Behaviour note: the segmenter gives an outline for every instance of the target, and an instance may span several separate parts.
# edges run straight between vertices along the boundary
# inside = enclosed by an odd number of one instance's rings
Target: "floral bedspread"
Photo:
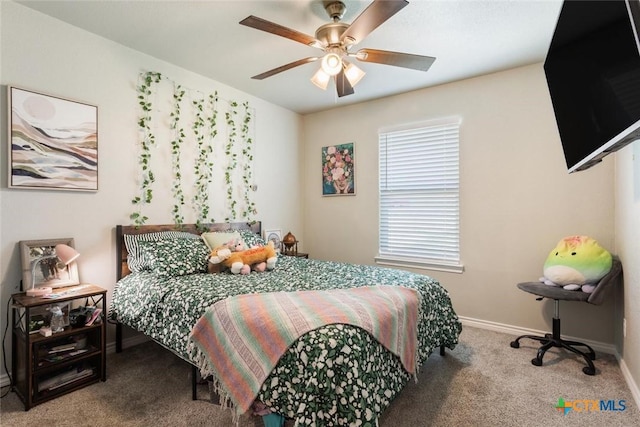
[[[246,275],[218,274],[196,274],[162,279],[150,272],[134,273],[120,280],[116,286],[110,311],[111,318],[142,332],[191,362],[195,356],[188,351],[188,338],[193,326],[212,304],[230,296],[256,292],[334,289],[376,285],[394,285],[415,288],[421,295],[422,304],[418,328],[418,366],[424,363],[433,350],[443,345],[453,350],[458,341],[461,325],[452,307],[448,293],[438,282],[427,276],[400,270],[280,256],[275,271]],[[365,331],[353,326],[338,324],[325,326],[307,333],[291,346],[262,386],[258,399],[275,412],[296,420],[296,425],[336,426],[341,425],[376,425],[376,420],[412,376],[403,369],[400,359],[387,350]]]

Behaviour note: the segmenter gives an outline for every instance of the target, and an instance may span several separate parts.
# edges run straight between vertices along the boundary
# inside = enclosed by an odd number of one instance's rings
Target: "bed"
[[[260,236],[260,222],[195,225],[116,226],[117,254],[117,281],[108,317],[116,323],[116,350],[122,351],[122,324],[143,333],[194,366],[202,369],[203,358],[189,338],[194,327],[215,303],[253,294],[285,292],[348,291],[371,286],[398,287],[414,290],[419,297],[420,310],[417,315],[417,345],[415,360],[418,369],[437,348],[443,355],[445,347],[453,349],[458,342],[461,326],[446,290],[435,280],[427,276],[394,269],[324,261],[279,255],[276,266],[272,271],[239,275],[224,272],[212,274],[198,266],[185,265],[196,259],[192,247],[197,247],[200,254],[203,240],[200,236],[201,232],[238,233],[249,247],[256,244],[264,244]],[[294,420],[296,425],[375,425],[379,416],[417,372],[410,373],[404,368],[399,356],[390,351],[363,329],[349,324],[336,323],[322,326],[307,332],[288,347],[259,389],[256,398],[272,412]],[[160,240],[141,243],[131,255],[131,241],[142,241],[150,236],[164,236]]]

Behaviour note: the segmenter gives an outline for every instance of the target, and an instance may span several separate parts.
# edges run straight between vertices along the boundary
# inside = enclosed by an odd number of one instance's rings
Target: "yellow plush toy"
[[[547,285],[562,287],[567,290],[581,290],[586,293],[591,293],[595,288],[596,283],[610,271],[612,266],[612,255],[605,249],[599,245],[597,241],[589,236],[565,236],[549,254],[544,264],[543,271],[544,276],[539,280]]]
[[[273,242],[269,242],[268,246],[261,246],[241,251],[234,252],[226,245],[214,249],[211,253],[209,263],[215,267],[208,270],[211,271],[216,271],[215,266],[222,265],[222,266],[230,269],[233,274],[247,274],[252,270],[258,271],[273,270],[277,261],[277,257]]]

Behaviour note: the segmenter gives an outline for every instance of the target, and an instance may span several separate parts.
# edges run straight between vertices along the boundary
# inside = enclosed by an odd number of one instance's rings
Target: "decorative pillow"
[[[235,231],[216,231],[212,232],[206,232],[201,234],[202,239],[210,251],[214,249],[219,247],[233,239],[238,239],[243,240],[239,232]]]
[[[237,230],[243,240],[244,240],[246,248],[250,248],[256,246],[266,246],[266,241],[262,237],[252,231],[248,229]]]
[[[209,250],[201,239],[170,239],[154,242],[150,241],[146,242],[140,242],[139,247],[144,259],[150,261],[150,269],[153,273],[163,276],[173,277],[207,272]]]
[[[170,231],[159,232],[131,235],[124,235],[124,241],[128,254],[127,263],[131,272],[137,272],[150,269],[150,262],[144,259],[139,248],[140,242],[155,241],[178,239],[199,239],[199,236],[188,232]]]

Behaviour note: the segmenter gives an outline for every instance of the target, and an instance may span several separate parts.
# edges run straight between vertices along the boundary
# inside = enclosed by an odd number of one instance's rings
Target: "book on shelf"
[[[52,363],[64,360],[84,353],[89,351],[89,349],[81,349],[77,350],[71,351],[64,353],[53,354],[44,358],[44,361],[51,363]]]
[[[93,369],[85,369],[72,378],[70,378],[64,382],[58,383],[50,387],[49,390],[53,390],[57,388],[61,387],[74,382],[80,379],[93,375]]]
[[[93,311],[86,321],[85,326],[90,326],[95,323],[100,323],[95,320],[98,319],[102,311],[102,309],[95,307]]]
[[[47,299],[56,299],[64,297],[70,295],[74,294],[85,288],[91,287],[86,283],[85,285],[79,285],[61,288],[55,290],[48,294],[43,295],[42,298]]]
[[[38,383],[38,392],[41,392],[49,390],[53,390],[81,379],[93,375],[95,369],[91,368],[76,367],[76,368],[66,371],[43,380]]]
[[[60,345],[52,347],[48,352],[50,354],[68,351],[76,349],[76,343],[67,343],[69,344]]]

